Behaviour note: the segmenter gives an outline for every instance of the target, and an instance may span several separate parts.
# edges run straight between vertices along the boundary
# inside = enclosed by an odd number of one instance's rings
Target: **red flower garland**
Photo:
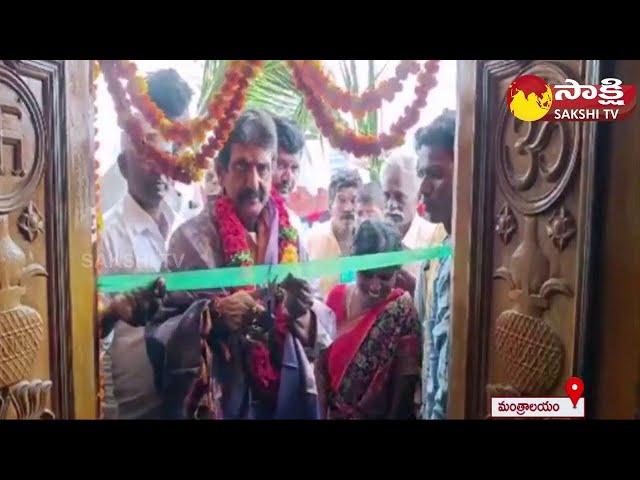
[[[280,263],[296,263],[299,261],[298,250],[298,233],[291,225],[289,215],[283,197],[274,189],[272,189],[271,196],[278,212],[279,224],[279,259]]]
[[[234,206],[232,200],[226,196],[220,196],[215,201],[213,211],[214,216],[213,221],[217,223],[222,245],[225,263],[231,266],[251,266],[255,263],[246,238],[246,230],[236,215]]]
[[[420,65],[414,60],[403,60],[396,66],[395,76],[380,83],[377,87],[368,89],[358,96],[342,89],[334,83],[330,76],[324,70],[320,61],[303,61],[297,62],[307,84],[316,97],[323,100],[334,109],[338,109],[346,113],[350,112],[356,117],[360,117],[367,112],[380,108],[383,100],[390,102],[394,99],[395,95],[402,90],[402,82],[406,80],[410,74],[417,74],[420,70]]]
[[[228,266],[250,266],[255,263],[246,238],[247,232],[237,216],[232,200],[226,196],[222,196],[216,199],[212,211],[214,216],[213,221],[217,223],[225,261]],[[251,355],[251,373],[256,391],[260,398],[269,402],[276,402],[280,378],[280,373],[273,366],[269,349],[261,343],[255,343],[252,348]],[[291,226],[289,216],[281,196],[273,190],[272,198],[278,212],[279,246],[279,261],[298,259],[297,246],[297,232]],[[275,327],[273,332],[278,346],[283,346],[287,330],[287,320],[281,305],[277,306]]]
[[[231,266],[252,266],[255,262],[249,247],[246,236],[246,229],[237,216],[232,200],[226,196],[220,196],[215,201],[213,210],[213,221],[217,223],[221,239],[225,262]],[[280,263],[292,263],[298,260],[297,244],[298,240],[297,232],[292,228],[287,210],[281,196],[273,191],[271,196],[278,212],[279,259]]]
[[[92,240],[95,242],[93,248],[94,256],[94,274],[97,275],[102,272],[102,266],[100,251],[100,235],[102,228],[102,219],[99,176],[98,172],[100,164],[97,155],[99,144],[97,140],[98,129],[96,125],[98,109],[96,104],[97,90],[97,82],[100,72],[99,64],[95,61],[90,62],[90,73],[91,77],[90,90],[93,108],[94,142],[93,148],[94,163],[93,161],[94,185],[94,210],[95,214],[93,220],[92,231],[95,227],[95,236]],[[98,348],[97,355],[98,372],[97,407],[97,419],[104,419],[103,403],[105,396],[105,382],[103,370],[103,359]],[[98,292],[96,300],[96,315],[102,314],[103,304],[100,292]],[[102,338],[102,323],[98,322],[98,338]]]
[[[187,123],[169,120],[161,109],[148,97],[146,80],[142,77],[137,75],[137,68],[134,62],[121,60],[116,62],[116,67],[120,77],[127,81],[127,88],[132,103],[143,115],[149,124],[160,132],[165,139],[183,144],[189,144],[195,141],[203,141],[206,133],[223,120],[228,114],[226,108],[234,96],[236,90],[241,89],[246,79],[254,77],[264,62],[260,60],[240,60],[232,61],[229,67],[225,72],[225,77],[219,92],[209,101],[206,116],[194,118]]]
[[[127,132],[137,151],[145,161],[152,163],[160,172],[180,182],[187,183],[199,178],[203,170],[209,166],[208,158],[213,157],[226,141],[244,105],[246,98],[246,91],[250,80],[247,76],[237,81],[238,87],[230,98],[227,105],[216,104],[218,108],[226,108],[224,118],[215,126],[214,135],[196,155],[187,152],[178,156],[160,150],[146,141],[145,137],[144,128],[140,120],[131,114],[131,104],[119,79],[122,74],[119,70],[120,66],[116,61],[101,61],[101,63],[108,89],[112,95],[120,127]],[[257,74],[257,67],[249,72],[253,75]]]
[[[264,400],[273,405],[277,398],[280,379],[280,372],[274,368],[271,359],[271,355],[269,349],[261,343],[255,343],[251,352],[251,375],[253,379],[254,388],[260,399]]]
[[[305,97],[305,103],[313,115],[322,134],[328,139],[333,147],[352,153],[357,157],[380,155],[382,151],[401,146],[407,131],[419,120],[420,109],[426,105],[429,92],[437,83],[435,75],[439,68],[438,61],[431,60],[424,63],[424,70],[419,73],[417,78],[418,84],[415,89],[416,96],[412,104],[405,108],[404,114],[390,127],[390,134],[383,133],[378,136],[366,135],[360,135],[351,129],[337,123],[333,116],[333,113],[323,101],[317,97],[307,83],[305,72],[297,61],[289,61],[288,65],[292,68],[294,80],[298,89],[302,91]]]

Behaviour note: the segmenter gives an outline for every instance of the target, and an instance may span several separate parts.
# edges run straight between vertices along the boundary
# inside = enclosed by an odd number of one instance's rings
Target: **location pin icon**
[[[584,391],[584,383],[580,378],[576,377],[570,377],[567,381],[565,386],[565,390],[568,396],[572,400],[573,405],[576,409],[578,401],[581,397]]]

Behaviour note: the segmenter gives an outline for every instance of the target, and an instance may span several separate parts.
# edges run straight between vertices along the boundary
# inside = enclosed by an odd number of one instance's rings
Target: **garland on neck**
[[[221,196],[215,200],[213,212],[214,217],[213,221],[218,225],[225,262],[227,266],[251,266],[255,264],[247,239],[247,231],[237,215],[232,200],[226,196]],[[295,263],[299,262],[298,243],[298,233],[291,225],[288,212],[284,203],[284,199],[276,192],[272,190],[271,197],[278,213],[278,255],[279,263]]]
[[[221,240],[225,264],[229,266],[252,266],[255,262],[247,241],[247,231],[237,215],[232,200],[226,196],[221,196],[215,200],[213,211],[213,221],[217,224]],[[280,377],[280,372],[273,365],[270,352],[266,345],[260,342],[254,342],[251,351],[251,368],[250,372],[256,393],[262,400],[274,405],[277,399]],[[279,263],[295,263],[299,262],[298,245],[298,233],[291,225],[288,212],[283,199],[274,189],[270,194],[278,213],[278,255]],[[276,317],[274,331],[276,344],[281,350],[288,330],[287,317],[281,304],[278,304],[274,312]]]

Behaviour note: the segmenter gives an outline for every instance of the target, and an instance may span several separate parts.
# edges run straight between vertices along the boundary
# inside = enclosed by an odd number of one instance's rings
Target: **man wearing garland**
[[[104,309],[104,319],[118,311],[120,315],[146,325],[147,349],[154,368],[156,386],[164,399],[164,418],[203,418],[314,419],[318,417],[317,393],[310,359],[331,340],[319,325],[335,322],[329,309],[314,299],[306,282],[289,277],[278,288],[225,291],[196,291],[164,293],[161,279],[155,283],[155,293],[143,291],[113,299]],[[276,128],[272,117],[265,112],[250,110],[241,115],[216,161],[216,171],[224,194],[212,198],[202,213],[182,225],[170,239],[168,260],[181,258],[181,265],[169,264],[165,267],[171,271],[297,262],[302,255],[297,232],[292,228],[282,199],[272,188],[272,174],[278,149]]]
[[[300,164],[305,142],[304,134],[295,122],[286,118],[274,116],[274,121],[276,126],[278,141],[278,152],[276,164],[273,176],[273,187],[287,203],[290,195],[296,189],[300,172]],[[298,232],[302,237],[304,234],[304,226],[298,215],[289,207],[285,205],[291,224]]]

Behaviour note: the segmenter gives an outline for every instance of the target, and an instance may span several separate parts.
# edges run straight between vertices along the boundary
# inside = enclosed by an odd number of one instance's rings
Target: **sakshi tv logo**
[[[606,78],[602,80],[600,85],[583,85],[572,79],[566,79],[563,84],[550,85],[542,78],[536,75],[528,74],[517,77],[508,87],[506,97],[507,105],[512,114],[520,120],[529,122],[541,120],[546,121],[614,121],[626,119],[633,111],[636,105],[636,86],[622,83],[621,79],[613,78]]]

